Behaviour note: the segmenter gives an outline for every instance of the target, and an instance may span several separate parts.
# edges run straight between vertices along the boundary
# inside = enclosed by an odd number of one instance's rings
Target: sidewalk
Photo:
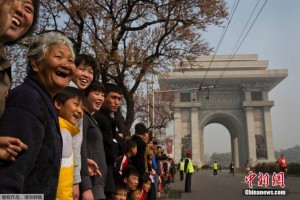
[[[161,197],[157,199],[163,199],[167,200],[174,199],[181,199],[182,193],[184,193],[184,180],[182,181],[179,180],[179,173],[176,173],[175,178],[175,182],[170,184],[171,185],[167,188],[162,191],[164,191]]]

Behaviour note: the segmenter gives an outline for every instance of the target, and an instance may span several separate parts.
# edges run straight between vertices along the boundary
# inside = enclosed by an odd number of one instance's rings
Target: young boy
[[[140,200],[141,199],[142,191],[142,186],[140,185],[138,185],[136,189],[137,190],[135,190],[131,192],[131,197],[130,195],[131,198],[129,199],[134,200]]]
[[[130,164],[131,164],[130,158],[133,156],[135,156],[137,153],[137,145],[135,141],[133,140],[127,140],[125,144],[125,154],[117,159],[115,165],[115,170],[116,180],[118,181],[122,180],[122,174],[124,169]]]
[[[127,194],[128,188],[126,184],[122,182],[117,182],[115,188],[116,186],[116,192],[112,194],[111,198],[109,199],[114,200],[126,200],[127,198]]]
[[[73,141],[72,137],[79,133],[80,129],[76,126],[77,122],[81,119],[83,115],[84,97],[82,93],[79,89],[71,87],[66,87],[66,88],[53,97],[55,106],[58,112],[60,128],[62,136],[63,142],[63,147],[61,165],[58,187],[56,197],[56,199],[66,199],[73,200],[73,177],[74,173],[73,152],[72,145]]]
[[[131,197],[131,193],[136,190],[137,187],[139,182],[139,173],[133,166],[129,165],[124,170],[122,175],[123,181],[127,186],[129,190],[127,196],[130,197]]]

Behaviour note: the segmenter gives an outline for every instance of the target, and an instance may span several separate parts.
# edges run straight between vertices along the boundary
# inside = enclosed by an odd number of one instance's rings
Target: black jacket
[[[0,121],[0,136],[10,136],[19,138],[23,142],[28,145],[28,150],[23,152],[18,155],[15,163],[0,161],[0,193],[11,194],[15,193],[44,194],[44,198],[48,200],[55,200],[59,175],[62,152],[62,140],[59,127],[57,114],[51,97],[47,90],[32,78],[26,77],[23,84],[12,90],[8,99],[6,109]]]
[[[146,174],[145,163],[145,156],[146,144],[142,138],[136,135],[133,135],[132,140],[134,140],[137,144],[137,153],[136,155],[131,157],[132,165],[138,170],[139,174],[140,178],[141,177]]]
[[[113,120],[103,109],[99,109],[101,110],[96,112],[93,115],[93,117],[98,124],[98,125],[101,130],[103,136],[103,140],[106,159],[107,165],[107,179],[105,185],[105,192],[110,193],[114,193],[115,191],[115,186],[114,167],[114,163],[117,157],[118,153],[118,143],[113,139],[115,130],[112,129],[112,124]]]

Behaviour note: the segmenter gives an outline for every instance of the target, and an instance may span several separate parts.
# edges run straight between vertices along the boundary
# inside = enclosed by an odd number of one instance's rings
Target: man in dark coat
[[[114,163],[118,155],[118,142],[114,139],[116,132],[116,127],[114,122],[114,118],[110,117],[113,113],[117,112],[120,106],[122,97],[122,92],[120,87],[111,83],[105,84],[105,98],[102,106],[100,110],[94,113],[93,117],[97,122],[100,128],[103,135],[103,140],[105,153],[106,157],[107,167],[107,177],[105,185],[105,195],[108,200],[114,192],[115,194],[115,186],[114,167]]]
[[[144,176],[146,174],[145,163],[145,152],[149,138],[148,130],[144,124],[143,123],[139,123],[135,125],[135,135],[133,135],[132,140],[134,140],[137,144],[137,153],[135,156],[131,157],[132,165],[138,170],[140,177]]]

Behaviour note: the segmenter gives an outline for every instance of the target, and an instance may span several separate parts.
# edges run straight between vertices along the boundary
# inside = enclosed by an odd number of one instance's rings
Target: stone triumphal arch
[[[271,90],[287,76],[288,70],[268,69],[268,61],[262,60],[258,60],[258,55],[235,55],[233,58],[228,55],[218,55],[213,58],[212,56],[202,56],[192,61],[183,61],[181,68],[176,68],[167,77],[159,79],[160,90],[169,90],[174,92],[174,102],[172,106],[174,117],[174,143],[173,154],[175,162],[179,162],[186,151],[192,150],[193,154],[193,163],[202,165],[204,161],[203,130],[205,126],[211,123],[219,123],[226,127],[230,133],[232,158],[236,167],[243,166],[248,158],[253,166],[258,162],[271,162],[275,161],[270,110],[274,105],[274,101],[268,99],[268,92]]]

